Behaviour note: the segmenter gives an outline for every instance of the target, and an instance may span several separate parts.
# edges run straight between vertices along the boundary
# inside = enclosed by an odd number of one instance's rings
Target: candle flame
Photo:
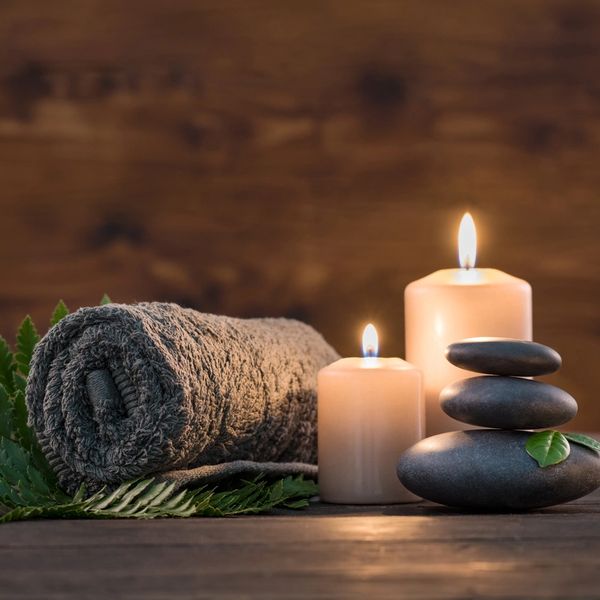
[[[363,332],[362,341],[363,357],[376,357],[378,354],[378,336],[377,331],[373,324],[369,323],[365,328]]]
[[[462,218],[459,229],[458,237],[459,257],[459,263],[461,268],[469,269],[474,268],[476,263],[477,243],[477,235],[474,221],[470,213],[466,212]]]

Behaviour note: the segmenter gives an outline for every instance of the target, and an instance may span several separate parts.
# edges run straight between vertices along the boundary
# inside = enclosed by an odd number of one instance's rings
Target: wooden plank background
[[[455,265],[455,231],[463,210],[473,210],[481,237],[480,262],[528,279],[534,287],[534,336],[562,352],[565,366],[552,380],[576,395],[581,409],[574,427],[599,430],[600,346],[599,293],[600,159],[600,2],[583,0],[377,1],[105,0],[4,0],[0,6],[0,330],[9,337],[26,311],[43,323],[59,296],[72,306],[95,303],[105,290],[116,300],[161,299],[235,316],[289,315],[314,323],[343,354],[356,354],[360,327],[370,318],[380,327],[383,354],[403,354],[403,286],[430,271]]]

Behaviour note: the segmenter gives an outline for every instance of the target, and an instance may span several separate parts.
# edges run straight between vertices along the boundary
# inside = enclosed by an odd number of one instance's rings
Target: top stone
[[[549,347],[535,342],[504,338],[483,337],[466,339],[449,345],[446,350],[446,357],[449,362],[460,368],[480,373],[497,375],[520,376],[535,376],[548,374],[557,371],[561,365],[561,357],[556,351]]]

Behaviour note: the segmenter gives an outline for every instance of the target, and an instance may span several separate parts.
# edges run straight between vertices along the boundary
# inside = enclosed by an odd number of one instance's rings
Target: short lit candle
[[[424,413],[422,402],[422,384],[420,371],[400,358],[378,358],[378,333],[370,323],[363,332],[363,358],[344,358],[322,369],[318,376],[318,442],[319,484],[321,499],[326,502],[353,504],[376,504],[410,502],[418,499],[399,482],[396,473],[396,464],[401,453],[422,438]]]
[[[408,360],[422,370],[424,376],[427,436],[468,427],[446,415],[440,408],[439,395],[443,387],[456,380],[466,377],[468,373],[451,365],[445,358],[445,349],[449,344],[462,339],[474,337],[504,337],[531,340],[532,330],[531,286],[525,281],[498,270],[476,268],[477,238],[475,224],[470,214],[466,212],[460,224],[458,240],[460,268],[440,270],[409,284],[405,291],[405,311],[406,355]]]

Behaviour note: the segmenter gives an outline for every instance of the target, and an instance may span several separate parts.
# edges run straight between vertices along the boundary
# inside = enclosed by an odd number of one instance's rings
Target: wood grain
[[[317,504],[303,512],[279,511],[273,516],[153,521],[50,521],[15,523],[0,526],[0,597],[12,600],[124,598],[162,599],[223,598],[297,599],[304,598],[462,599],[466,598],[526,600],[560,598],[593,600],[600,597],[600,494],[596,493],[574,503],[525,514],[467,514],[426,503],[383,507],[345,507]]]
[[[463,210],[472,209],[481,234],[480,265],[500,268],[529,280],[534,288],[534,337],[557,348],[564,356],[564,369],[551,380],[569,390],[581,404],[574,428],[600,428],[600,371],[596,368],[600,347],[599,293],[600,155],[600,5],[592,0],[490,0],[486,3],[404,0],[301,2],[213,0],[4,1],[0,7],[0,270],[0,329],[9,337],[26,311],[43,324],[59,296],[73,306],[95,303],[105,290],[118,301],[145,299],[172,300],[204,310],[242,316],[283,315],[305,319],[319,328],[344,355],[357,353],[360,326],[371,319],[380,327],[384,354],[403,354],[402,291],[407,282],[455,262],[454,234]]]

